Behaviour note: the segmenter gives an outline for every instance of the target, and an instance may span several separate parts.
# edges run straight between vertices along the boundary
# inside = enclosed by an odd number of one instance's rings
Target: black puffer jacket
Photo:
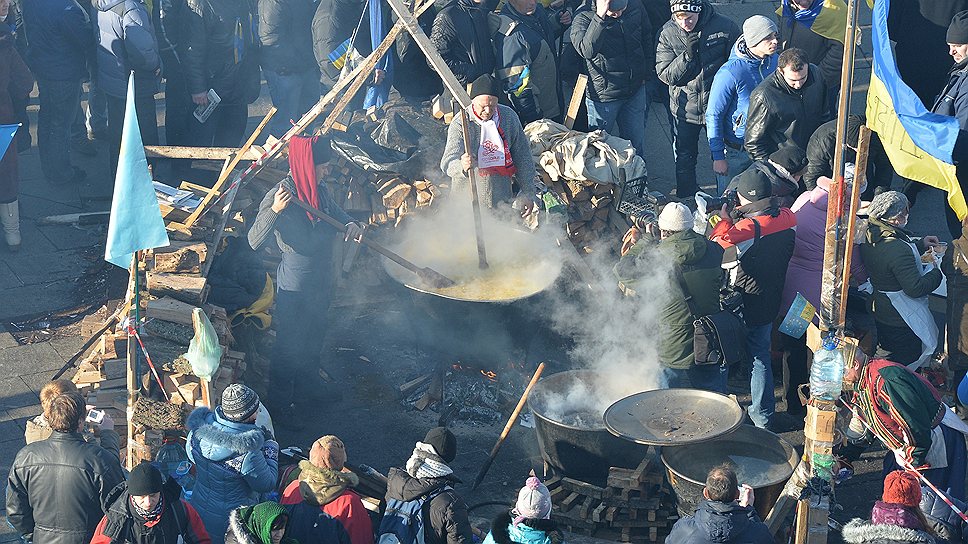
[[[259,96],[260,86],[257,17],[255,4],[250,0],[187,0],[186,32],[185,49],[182,55],[182,64],[190,93],[194,94],[207,92],[212,87],[219,96],[223,104],[235,105],[252,103]]]
[[[369,17],[362,17],[365,0],[320,0],[312,20],[313,52],[321,73],[321,81],[327,89],[332,87],[339,78],[340,70],[329,59],[329,55],[335,51],[357,31],[353,44],[357,52],[366,57],[371,51],[369,35]]]
[[[824,84],[824,79],[817,66],[810,64],[806,84],[797,90],[791,88],[784,79],[780,68],[757,87],[750,96],[745,138],[745,149],[753,160],[766,160],[769,155],[788,142],[805,149],[811,136],[818,127],[829,118],[827,89]]]
[[[836,145],[836,120],[831,120],[818,127],[810,138],[806,150],[808,164],[803,177],[803,182],[808,190],[814,189],[820,176],[832,177],[834,157]],[[879,186],[889,187],[893,179],[894,170],[877,134],[871,131],[866,177],[868,188],[868,194],[873,194],[873,188]],[[860,127],[865,124],[866,118],[861,115],[849,115],[847,121],[847,139],[849,145],[856,146]],[[856,161],[856,155],[852,148],[848,146],[844,161],[852,163]]]
[[[671,19],[664,24],[659,35],[656,53],[656,71],[660,80],[669,85],[670,107],[673,115],[694,124],[705,124],[705,112],[714,77],[719,68],[728,60],[732,46],[742,33],[733,21],[717,13],[711,4],[705,2],[693,32],[700,32],[699,54],[688,59],[687,33]]]
[[[7,520],[19,534],[38,544],[88,544],[94,535],[95,529],[104,514],[102,505],[111,490],[124,480],[119,458],[100,446],[86,442],[79,433],[54,432],[50,438],[29,444],[19,451],[12,464],[7,483],[6,510]]]
[[[396,61],[394,67],[394,75],[392,84],[402,96],[423,99],[428,99],[441,93],[443,88],[440,77],[428,63],[424,54],[408,32],[401,32],[395,40]],[[417,18],[417,23],[428,37],[432,34],[433,23],[437,14],[436,5],[431,7]],[[396,21],[396,13],[390,15]]]
[[[840,41],[822,36],[794,19],[784,19],[781,15],[778,22],[780,37],[781,50],[795,47],[804,51],[809,62],[818,66],[831,93],[836,93],[840,86],[841,70],[843,59],[844,46]],[[784,0],[784,5],[790,0]]]
[[[471,0],[452,0],[444,5],[435,17],[430,38],[433,45],[461,84],[467,85],[483,74],[492,74],[495,69],[495,57],[493,47],[491,43],[487,12],[484,6]]]
[[[313,56],[313,44],[311,27],[316,8],[315,3],[311,0],[258,0],[259,26],[259,33],[261,44],[261,64],[264,70],[268,70],[283,74],[303,73],[315,68],[315,60]]]
[[[630,0],[624,13],[617,19],[608,17],[604,19],[598,16],[593,9],[579,12],[572,23],[571,42],[584,60],[589,78],[588,97],[597,102],[606,102],[629,98],[640,89],[642,85],[654,77],[655,50],[653,40],[653,25],[639,0]]]
[[[447,489],[435,496],[424,508],[424,516],[425,536],[427,544],[469,544],[473,542],[466,504],[452,489]],[[439,478],[414,478],[401,468],[390,468],[388,475],[387,493],[386,498],[404,501],[412,501],[443,488],[459,482],[454,476]]]
[[[744,507],[735,502],[727,504],[715,501],[703,500],[693,516],[687,516],[677,521],[665,542],[669,544],[714,544],[772,544],[773,538],[767,527],[759,518],[755,510],[750,506]]]

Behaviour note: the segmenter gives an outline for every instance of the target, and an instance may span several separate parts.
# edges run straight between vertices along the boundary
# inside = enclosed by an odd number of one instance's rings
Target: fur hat
[[[946,42],[950,44],[960,45],[964,44],[968,44],[968,10],[958,12],[954,15],[951,21],[946,34]]]
[[[457,442],[456,437],[451,431],[444,427],[437,427],[429,430],[423,442],[433,447],[437,454],[447,463],[452,462],[456,456],[457,452]]]
[[[344,443],[338,437],[331,435],[327,435],[320,438],[312,445],[309,456],[312,463],[319,468],[326,468],[338,471],[343,469],[347,459]]]
[[[244,422],[259,411],[260,401],[257,393],[248,387],[242,384],[230,384],[223,392],[221,397],[220,406],[222,414],[227,420],[238,423]]]
[[[528,478],[525,485],[519,492],[515,507],[515,511],[516,515],[526,519],[545,519],[549,517],[552,509],[552,504],[549,490],[538,478],[533,476]]]
[[[888,474],[884,480],[884,489],[882,497],[883,502],[902,505],[913,508],[918,508],[922,497],[922,493],[919,481],[913,474],[901,470],[897,470]]]
[[[694,217],[690,209],[683,204],[677,202],[673,202],[666,205],[658,217],[658,225],[661,230],[672,232],[680,232],[690,230],[694,225]]]
[[[127,480],[127,489],[129,494],[133,496],[143,496],[161,492],[163,488],[163,479],[160,470],[150,463],[146,461],[142,461],[139,465],[132,469]]]
[[[754,15],[745,20],[742,27],[743,36],[748,47],[752,47],[758,44],[772,34],[778,33],[778,28],[773,20],[762,15]]]

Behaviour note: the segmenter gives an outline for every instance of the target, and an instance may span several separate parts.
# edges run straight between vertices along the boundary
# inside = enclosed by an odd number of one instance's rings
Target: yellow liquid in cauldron
[[[544,289],[548,282],[548,278],[538,273],[536,267],[541,263],[499,263],[484,270],[476,269],[476,262],[473,270],[465,269],[456,274],[448,276],[458,284],[444,288],[431,288],[427,290],[446,296],[463,299],[492,301],[511,300],[530,295]]]

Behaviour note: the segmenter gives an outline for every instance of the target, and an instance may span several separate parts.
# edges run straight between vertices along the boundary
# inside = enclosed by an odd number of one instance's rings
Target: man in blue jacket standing
[[[728,465],[714,467],[708,474],[703,492],[703,498],[693,516],[686,516],[677,521],[666,540],[666,544],[704,544],[709,543],[732,544],[770,544],[774,541],[768,528],[760,519],[752,505],[754,500],[753,489],[747,485],[739,486],[735,472]]]
[[[116,170],[119,158],[121,138],[125,115],[127,89],[130,71],[134,71],[135,103],[140,131],[144,145],[155,145],[159,143],[154,95],[160,85],[161,61],[158,44],[147,7],[142,0],[94,0],[98,41],[97,54],[97,86],[106,96],[110,144],[109,163],[112,176]]]
[[[721,195],[732,177],[744,171],[751,164],[751,160],[743,148],[749,98],[752,92],[764,79],[775,71],[777,63],[778,31],[776,24],[770,19],[761,15],[754,15],[744,22],[742,35],[733,46],[730,57],[714,77],[706,112],[707,136],[717,182],[717,194]]]
[[[78,184],[86,177],[85,172],[73,166],[70,158],[71,128],[79,108],[82,81],[87,75],[87,61],[94,44],[91,22],[87,12],[74,0],[34,0],[22,3],[24,25],[27,41],[26,62],[37,79],[40,107],[38,118],[38,142],[42,171],[50,184]]]

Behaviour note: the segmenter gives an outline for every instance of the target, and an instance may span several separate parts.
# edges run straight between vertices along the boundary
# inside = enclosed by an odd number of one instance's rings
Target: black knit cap
[[[499,96],[500,91],[496,81],[490,74],[485,74],[480,76],[471,83],[470,91],[470,95],[472,99],[480,95]]]
[[[129,494],[135,496],[143,496],[161,492],[163,487],[163,480],[162,475],[159,469],[147,461],[143,461],[131,470],[127,482],[127,489]]]
[[[312,144],[312,152],[314,165],[318,165],[326,163],[332,158],[333,151],[332,153],[331,141],[328,136],[317,136]]]
[[[954,15],[948,28],[946,36],[946,42],[950,44],[962,45],[963,44],[968,44],[968,10],[958,12]]]
[[[437,427],[429,430],[423,442],[434,447],[435,451],[445,462],[450,463],[456,457],[457,451],[457,442],[456,437],[451,431],[444,427]]]
[[[670,9],[673,14],[678,12],[699,13],[703,10],[703,0],[670,0]]]
[[[750,168],[737,176],[737,193],[750,201],[754,202],[772,197],[772,184],[768,176],[756,168]]]
[[[769,156],[769,160],[785,169],[789,174],[795,174],[806,168],[808,161],[805,151],[796,144],[783,146]]]

